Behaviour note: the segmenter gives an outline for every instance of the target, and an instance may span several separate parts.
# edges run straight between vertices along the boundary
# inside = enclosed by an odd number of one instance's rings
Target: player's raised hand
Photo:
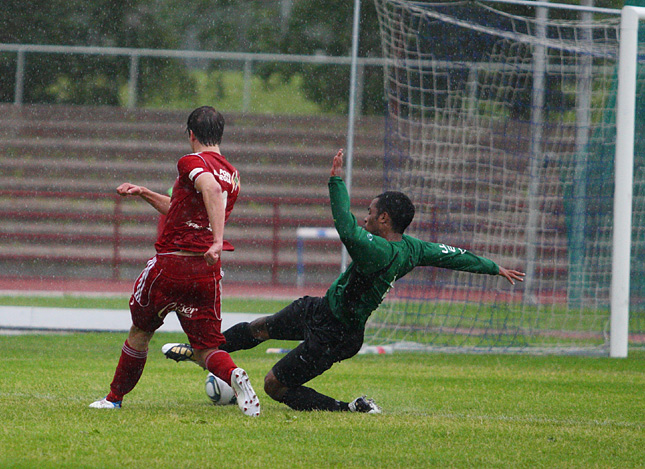
[[[330,176],[335,176],[342,177],[343,155],[343,149],[340,149],[334,157],[330,174]]]
[[[516,280],[523,282],[525,274],[524,272],[504,268],[500,266],[499,269],[499,275],[505,278],[514,286]]]
[[[144,189],[140,186],[134,185],[130,183],[124,183],[119,185],[116,190],[119,195],[124,196],[138,196],[142,194]]]

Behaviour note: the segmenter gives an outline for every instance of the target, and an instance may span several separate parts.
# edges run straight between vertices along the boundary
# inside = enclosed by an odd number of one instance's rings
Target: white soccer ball
[[[211,373],[209,373],[206,379],[205,386],[206,393],[212,403],[216,405],[227,405],[236,404],[236,397],[232,388],[222,380]]]

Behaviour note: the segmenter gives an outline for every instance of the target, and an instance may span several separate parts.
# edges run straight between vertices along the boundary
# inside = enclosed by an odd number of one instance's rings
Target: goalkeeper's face
[[[364,220],[364,228],[369,232],[374,235],[380,235],[380,233],[382,226],[380,214],[377,207],[378,202],[378,198],[374,198],[370,204],[367,211],[367,215]]]

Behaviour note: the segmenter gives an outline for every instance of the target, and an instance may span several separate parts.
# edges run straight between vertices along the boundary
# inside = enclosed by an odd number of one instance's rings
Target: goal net
[[[385,170],[386,188],[408,192],[418,211],[408,233],[421,239],[469,249],[506,267],[526,271],[526,282],[511,287],[503,278],[419,267],[398,282],[380,309],[370,319],[366,335],[370,344],[393,344],[403,348],[453,351],[514,351],[532,353],[607,353],[611,272],[617,67],[620,16],[568,11],[568,19],[542,7],[531,17],[505,13],[486,4],[469,2],[427,3],[392,0],[375,0],[379,17],[383,52],[388,61],[385,73],[387,120]],[[644,325],[645,272],[639,259],[645,259],[645,108],[637,108],[635,156],[630,340],[643,336]],[[644,96],[645,72],[638,75],[638,96]]]

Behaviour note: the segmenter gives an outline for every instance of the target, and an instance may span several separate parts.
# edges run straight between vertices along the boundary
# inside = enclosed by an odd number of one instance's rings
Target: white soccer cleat
[[[260,405],[259,400],[252,387],[246,371],[239,367],[234,369],[231,375],[231,386],[236,396],[238,405],[245,415],[255,417],[260,415]]]
[[[120,409],[121,407],[121,403],[122,401],[113,402],[109,401],[105,398],[98,400],[89,405],[90,408],[109,409]]]
[[[369,399],[364,396],[362,396],[349,403],[349,409],[351,412],[355,412],[375,414],[382,414],[382,409],[375,403],[373,399]]]

